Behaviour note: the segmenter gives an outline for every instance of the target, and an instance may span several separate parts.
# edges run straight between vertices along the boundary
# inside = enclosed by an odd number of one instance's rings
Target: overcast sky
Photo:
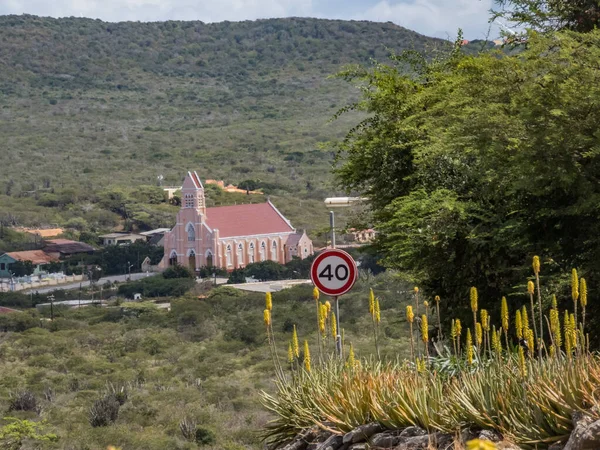
[[[488,19],[493,0],[0,0],[0,15],[25,13],[43,16],[62,17],[69,16],[97,18],[107,21],[127,21],[200,20],[204,22],[234,21],[292,16],[381,21],[389,21],[430,36],[453,38],[458,28],[462,28],[467,39],[485,39],[489,28]],[[495,38],[499,33],[498,26],[491,27],[490,37]]]

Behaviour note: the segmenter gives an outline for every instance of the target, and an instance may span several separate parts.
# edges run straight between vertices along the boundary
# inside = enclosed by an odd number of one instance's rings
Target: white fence
[[[9,279],[3,278],[0,279],[0,292],[17,291],[40,288],[51,286],[56,286],[64,284],[74,283],[82,281],[87,278],[82,275],[80,275],[48,274],[50,275],[35,276]]]

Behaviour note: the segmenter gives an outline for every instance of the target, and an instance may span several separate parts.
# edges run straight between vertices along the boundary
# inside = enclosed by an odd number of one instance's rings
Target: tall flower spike
[[[318,301],[320,297],[320,293],[316,286],[315,288],[314,286],[313,291],[313,299],[316,301]]]
[[[380,312],[380,308],[379,299],[376,299],[375,302],[375,319],[376,323],[380,323],[381,317]]]
[[[374,317],[375,311],[375,297],[372,288],[370,289],[369,298],[369,313],[370,313],[372,317]]]
[[[419,288],[416,286],[415,285],[414,290],[415,294],[419,292]]]
[[[407,320],[409,323],[413,323],[414,317],[414,315],[413,310],[411,305],[408,305],[406,308],[406,316]]]
[[[550,319],[550,325],[552,334],[552,338],[556,348],[560,349],[562,344],[562,340],[560,322],[558,309],[552,308],[549,313]]]
[[[422,315],[421,322],[421,329],[422,339],[425,344],[429,341],[428,332],[428,324],[427,317],[426,315]]]
[[[466,342],[467,360],[469,364],[473,364],[473,346],[471,333],[470,328],[467,328]]]
[[[527,284],[527,290],[529,294],[533,294],[535,290],[535,287],[533,281],[529,280]]]
[[[304,366],[307,372],[311,372],[311,361],[309,345],[307,340],[305,340],[304,343]]]
[[[528,314],[527,311],[526,306],[525,308],[524,304],[521,310],[521,314],[523,330],[528,330],[529,328]]]
[[[523,378],[527,376],[527,367],[525,359],[524,350],[522,346],[519,346],[519,367],[521,375]]]
[[[331,311],[331,303],[327,300],[325,303],[325,305],[327,309],[327,314],[328,316]]]
[[[288,346],[288,362],[291,363],[294,361],[294,355],[292,343],[290,342]]]
[[[476,328],[475,326],[476,334],[476,344],[478,347],[478,349],[481,345],[483,337],[482,328],[481,323],[476,323]]]
[[[516,312],[515,318],[515,322],[516,334],[518,339],[522,339],[523,337],[523,330],[521,312],[522,311],[518,310]]]
[[[579,296],[579,281],[577,271],[576,269],[572,269],[571,288],[572,286],[572,298],[575,303],[578,300]]]
[[[272,296],[270,292],[268,292],[265,294],[265,298],[266,308],[268,311],[272,311]]]
[[[456,319],[455,324],[456,332],[456,336],[459,337],[461,336],[462,328],[460,319]]]
[[[506,297],[503,296],[501,302],[501,315],[502,327],[506,333],[507,331],[508,333],[509,321],[509,314]]]
[[[337,335],[337,323],[335,313],[332,312],[331,315],[331,331],[333,339],[336,339]]]
[[[295,324],[293,327],[292,342],[293,353],[297,359],[299,356],[299,344],[297,331],[296,326]]]
[[[438,295],[436,295],[434,299],[437,305],[438,303],[439,305],[440,300],[440,296]]]
[[[490,326],[489,315],[486,309],[481,309],[480,312],[481,321],[481,325],[484,331],[489,331],[489,324]]]
[[[586,307],[587,305],[587,284],[585,278],[581,278],[580,281],[579,285],[580,301],[582,307]]]
[[[319,307],[319,330],[323,335],[325,332],[325,327],[327,315],[327,308],[324,304],[320,304]]]
[[[551,304],[552,309],[557,309],[557,300],[556,295],[553,294],[552,299],[552,306]]]
[[[350,347],[347,362],[347,367],[351,369],[355,367],[356,363],[354,350],[353,345],[354,344],[350,343]]]
[[[471,287],[470,292],[470,297],[471,309],[475,314],[478,310],[478,293],[476,287]]]
[[[271,323],[271,318],[270,311],[267,309],[265,309],[264,312],[263,317],[264,315],[264,325],[268,327]]]
[[[533,259],[532,265],[534,273],[535,275],[539,274],[540,270],[540,261],[539,256],[534,256]]]

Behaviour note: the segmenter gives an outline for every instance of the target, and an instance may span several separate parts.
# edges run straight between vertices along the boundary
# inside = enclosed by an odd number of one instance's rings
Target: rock
[[[406,428],[400,433],[401,438],[402,437],[410,437],[428,435],[427,431],[422,428],[415,426],[411,426]]]
[[[317,450],[338,450],[343,444],[343,437],[339,435],[331,435],[328,439],[321,443],[317,446]]]
[[[596,450],[600,448],[600,420],[594,422],[588,415],[579,419],[576,426],[563,450]]]
[[[469,429],[464,429],[462,430],[461,431],[461,442],[464,444],[469,441],[478,438],[478,434],[476,434]]]
[[[410,437],[400,438],[402,439],[394,449],[395,450],[413,450],[428,449],[430,442],[430,436],[426,434],[426,435]]]
[[[499,442],[503,440],[503,439],[502,435],[497,432],[493,430],[482,430],[479,434],[478,438],[483,440],[487,440],[493,442]]]
[[[351,445],[349,448],[349,450],[367,450],[368,448],[368,444],[366,443],[358,443]]]
[[[392,448],[400,442],[401,438],[397,432],[389,431],[387,432],[379,433],[372,436],[369,442],[373,447],[382,448]]]
[[[298,439],[285,446],[282,450],[306,450],[308,445],[308,444],[305,440],[301,439]]]
[[[548,450],[563,450],[565,446],[565,444],[561,442],[558,442],[553,444],[548,447]]]
[[[376,423],[370,423],[368,424],[362,425],[351,431],[343,436],[343,443],[352,443],[352,444],[366,441],[374,434],[383,430],[383,428],[380,424]]]

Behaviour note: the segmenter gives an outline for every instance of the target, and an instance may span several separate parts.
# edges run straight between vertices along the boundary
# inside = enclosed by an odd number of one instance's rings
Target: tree
[[[10,269],[13,274],[18,277],[28,276],[34,273],[34,264],[30,261],[17,261],[10,265]]]
[[[495,12],[495,17],[501,17],[518,25],[546,32],[552,32],[562,30],[571,30],[579,32],[588,32],[594,30],[600,23],[600,3],[596,0],[494,0],[501,9]]]
[[[489,299],[497,299],[527,273],[529,256],[536,254],[551,256],[557,268],[583,267],[588,274],[600,275],[600,263],[594,255],[600,253],[600,212],[596,206],[600,197],[600,156],[597,124],[600,119],[600,73],[595,66],[600,54],[600,31],[583,34],[568,32],[545,35],[529,34],[527,49],[511,57],[498,52],[469,56],[455,51],[447,57],[428,62],[411,54],[393,60],[390,66],[381,65],[349,75],[358,76],[365,96],[357,108],[371,114],[339,144],[337,176],[343,186],[370,199],[376,228],[380,231],[378,246],[384,252],[386,265],[412,274],[423,286],[458,303],[464,300],[468,286],[477,285]]]

